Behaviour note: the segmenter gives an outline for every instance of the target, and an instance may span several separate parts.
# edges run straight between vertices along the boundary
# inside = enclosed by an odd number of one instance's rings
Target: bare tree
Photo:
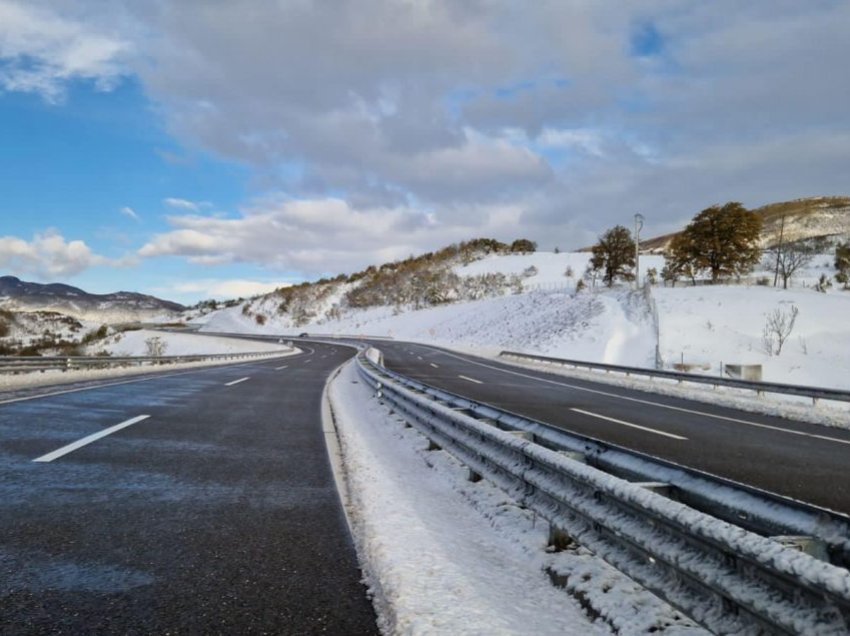
[[[148,356],[153,357],[161,357],[164,355],[167,348],[167,344],[160,336],[154,336],[145,340],[146,350]]]
[[[783,346],[793,329],[800,310],[795,305],[791,305],[790,309],[786,312],[780,306],[768,315],[762,333],[762,341],[765,352],[772,357],[774,355],[779,356]]]
[[[813,250],[802,242],[798,242],[800,241],[777,246],[768,252],[771,259],[775,258],[776,268],[776,274],[774,284],[775,287],[778,281],[776,278],[781,276],[783,283],[783,288],[787,289],[789,280],[794,276],[797,271],[806,266],[811,262],[814,256]]]

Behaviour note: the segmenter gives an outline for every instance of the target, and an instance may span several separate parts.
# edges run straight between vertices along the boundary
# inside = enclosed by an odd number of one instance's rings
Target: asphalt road
[[[321,392],[331,370],[353,354],[349,348],[315,345],[315,353],[232,366],[201,369],[0,405],[0,634],[377,634],[373,609],[367,597],[330,468],[320,421]],[[119,426],[117,430],[68,452],[68,445]]]
[[[581,434],[840,512],[850,514],[850,431],[800,422],[697,402],[535,371],[416,344],[384,341],[372,343],[383,352],[386,367],[428,384]]]

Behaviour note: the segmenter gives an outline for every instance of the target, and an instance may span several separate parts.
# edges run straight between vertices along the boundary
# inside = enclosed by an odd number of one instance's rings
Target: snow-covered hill
[[[269,311],[260,325],[254,314],[235,307],[204,316],[202,330],[297,335],[304,332],[314,335],[370,335],[425,342],[493,355],[503,348],[568,358],[647,367],[655,366],[657,348],[665,367],[682,362],[700,366],[706,373],[719,373],[721,364],[762,364],[764,380],[850,388],[850,323],[841,319],[850,313],[850,292],[832,288],[823,293],[813,288],[821,274],[833,274],[830,254],[819,256],[784,290],[754,283],[773,274],[767,270],[754,272],[748,284],[691,287],[680,283],[675,287],[652,286],[649,297],[624,285],[575,291],[590,255],[583,253],[538,253],[521,255],[493,255],[452,269],[460,276],[495,274],[521,277],[521,289],[507,289],[493,297],[418,309],[390,306],[361,309],[349,308],[295,326],[289,316],[276,312],[273,298],[259,299],[252,304],[256,311]],[[778,309],[789,313],[793,305],[800,311],[795,326],[780,355],[768,355],[763,342],[763,329],[768,315]],[[662,257],[645,255],[641,260],[641,269],[663,267]],[[341,289],[321,301],[330,307],[341,298]],[[652,300],[657,308],[657,316],[652,313]]]
[[[151,296],[132,292],[118,292],[110,294],[91,294],[81,289],[63,284],[41,284],[24,281],[12,276],[0,276],[0,307],[8,311],[23,312],[43,311],[60,313],[79,320],[103,323],[121,323],[159,319],[172,319],[185,308],[178,304]]]
[[[752,210],[762,218],[761,246],[765,248],[776,246],[781,242],[786,243],[804,240],[822,239],[832,244],[850,239],[850,197],[844,196],[826,197],[820,196],[770,204]],[[643,249],[656,253],[664,253],[677,232],[640,241]]]

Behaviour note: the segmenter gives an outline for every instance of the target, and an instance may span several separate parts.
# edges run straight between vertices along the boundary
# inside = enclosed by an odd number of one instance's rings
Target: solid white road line
[[[472,382],[478,384],[483,384],[483,382],[479,380],[469,377],[462,375],[458,375],[458,377],[467,381]]]
[[[633,428],[674,439],[679,440],[687,440],[687,438],[677,435],[631,423],[576,408],[571,408],[572,411],[585,415]]]
[[[140,415],[111,427],[90,435],[70,444],[37,458],[31,461],[44,463],[50,462],[71,452],[89,444],[99,439],[122,429],[149,418],[149,415]]]
[[[439,366],[438,365],[434,363],[430,363],[430,367],[431,366],[434,368],[439,368]]]
[[[562,386],[576,390],[623,400],[701,416],[781,432],[804,437],[814,438],[850,445],[850,440],[841,439],[824,435],[803,432],[785,428],[691,409],[669,405],[642,399],[625,396],[610,392],[588,388],[564,382],[551,380],[515,371],[505,369],[461,357],[444,351],[439,352],[445,355],[454,357],[465,362],[508,374],[558,386]]]
[[[225,386],[232,386],[248,380],[251,378],[249,377],[244,377],[227,383],[226,382]]]
[[[278,371],[281,370],[288,368],[288,365],[284,365],[282,366],[276,367],[274,370]]]

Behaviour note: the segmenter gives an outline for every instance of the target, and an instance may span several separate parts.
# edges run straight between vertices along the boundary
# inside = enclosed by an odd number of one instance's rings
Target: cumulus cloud
[[[415,203],[445,225],[457,222],[459,206],[510,202],[526,208],[524,233],[570,244],[576,218],[587,231],[599,231],[639,200],[652,224],[678,223],[715,200],[740,199],[753,206],[784,197],[841,190],[850,159],[812,150],[806,136],[847,132],[850,83],[840,81],[850,45],[840,30],[850,21],[850,4],[837,2],[805,3],[764,1],[742,4],[729,0],[700,4],[647,0],[616,7],[606,3],[540,2],[519,8],[512,2],[400,3],[383,0],[260,6],[247,0],[213,4],[189,1],[161,6],[143,17],[161,35],[152,57],[159,61],[141,72],[150,91],[164,106],[171,128],[178,136],[272,174],[295,162],[302,177],[286,182],[288,192],[313,199],[341,192],[353,207],[401,207]],[[723,168],[714,148],[719,145],[747,166],[748,182]],[[809,182],[797,170],[793,144],[824,170]],[[759,150],[784,138],[782,160]],[[698,167],[684,176],[698,179],[694,185],[681,181],[683,159]]]
[[[110,90],[127,72],[126,62],[132,48],[127,40],[91,26],[90,22],[81,18],[64,17],[55,12],[39,7],[37,2],[20,2],[0,0],[0,90],[36,93],[48,101],[55,102],[61,100],[70,81],[79,79],[92,81],[99,90]]]
[[[85,242],[78,240],[66,241],[64,237],[55,230],[49,230],[43,233],[36,234],[31,241],[11,236],[0,237],[0,268],[13,274],[25,276],[34,276],[43,280],[61,279],[78,274],[91,267],[110,263],[109,260],[92,252]]]
[[[126,57],[165,120],[168,130],[188,147],[249,166],[253,185],[287,193],[290,199],[259,197],[235,218],[202,218],[203,204],[175,197],[163,202],[175,212],[171,230],[153,238],[140,250],[143,257],[178,253],[203,264],[249,261],[315,271],[354,266],[492,232],[504,240],[522,236],[569,249],[639,211],[647,216],[647,232],[672,230],[710,204],[735,199],[752,206],[786,198],[845,192],[850,155],[839,148],[850,132],[850,82],[844,81],[850,43],[843,30],[850,21],[850,3],[831,0],[803,3],[786,0],[687,2],[683,0],[641,0],[619,4],[573,0],[545,0],[521,5],[505,0],[459,2],[374,0],[262,3],[253,0],[107,3],[95,23],[82,20],[81,2],[67,1],[60,16],[18,1],[0,0],[0,26],[0,49],[5,89],[49,91],[71,76],[90,77],[108,84],[120,76]],[[27,71],[39,70],[39,79],[28,89]]]
[[[156,236],[139,250],[139,257],[182,256],[197,264],[212,265],[235,263],[252,263],[279,270],[295,270],[306,274],[319,275],[351,271],[367,265],[406,257],[438,245],[466,239],[473,235],[501,235],[514,230],[522,215],[522,207],[508,204],[470,205],[457,208],[457,222],[448,224],[437,221],[433,214],[403,207],[355,209],[343,199],[291,200],[269,197],[256,201],[241,212],[239,218],[214,218],[198,215],[181,215],[168,218],[173,230]]]

